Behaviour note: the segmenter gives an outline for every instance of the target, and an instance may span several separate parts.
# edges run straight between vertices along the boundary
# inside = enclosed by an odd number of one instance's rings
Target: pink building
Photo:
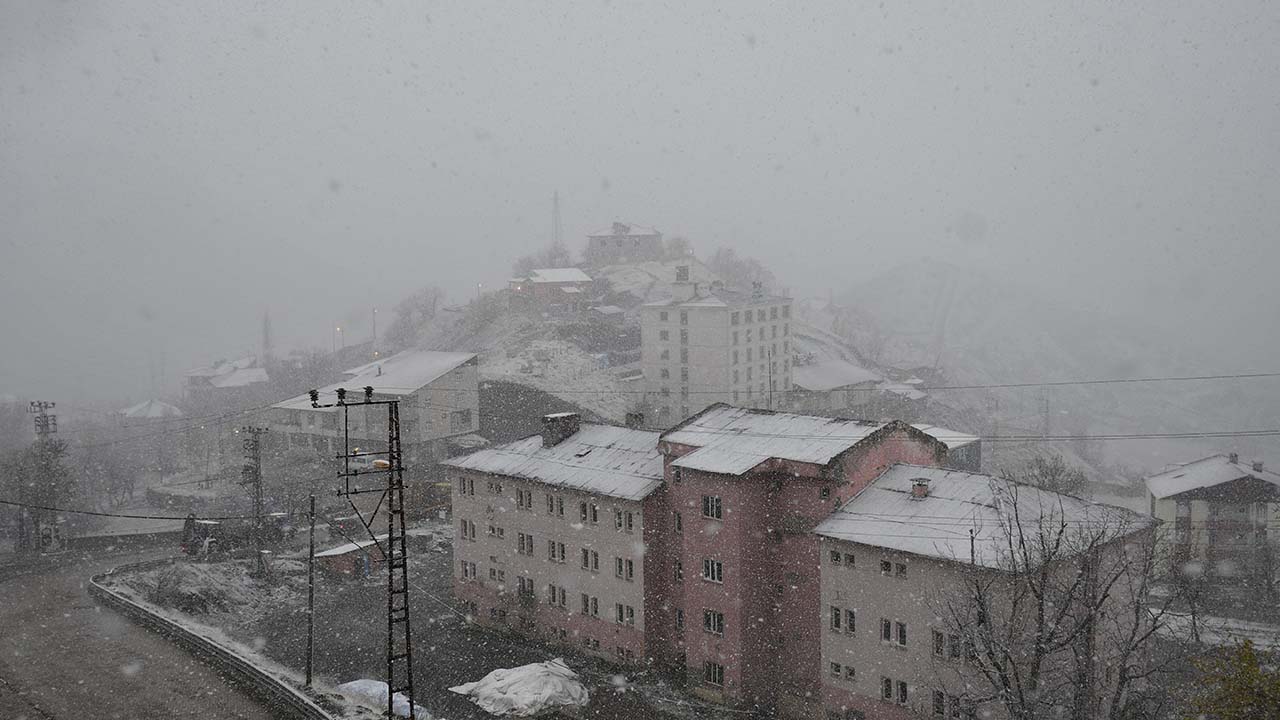
[[[658,643],[673,661],[683,664],[695,693],[712,700],[774,709],[790,716],[815,716],[820,695],[820,558],[815,527],[895,461],[939,466],[945,459],[945,445],[903,422],[875,423],[748,409],[716,404],[662,435],[660,441],[670,506],[668,544],[660,546],[673,582],[670,598],[654,607],[669,606],[669,617],[648,619],[673,629],[669,641]]]

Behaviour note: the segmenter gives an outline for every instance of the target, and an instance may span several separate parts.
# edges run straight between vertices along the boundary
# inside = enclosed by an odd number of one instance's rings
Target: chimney
[[[929,480],[925,478],[912,478],[911,497],[914,500],[923,500],[929,496]]]
[[[552,447],[560,443],[580,430],[580,416],[576,413],[556,413],[543,416],[542,441],[542,447]]]
[[[1262,472],[1264,468],[1264,465],[1263,461],[1254,461],[1252,465],[1252,470],[1255,472]]]
[[[627,412],[625,415],[625,426],[630,429],[643,429],[645,416],[643,412]]]
[[[1234,464],[1239,462],[1239,457],[1237,453],[1233,452],[1229,454],[1229,462]]]

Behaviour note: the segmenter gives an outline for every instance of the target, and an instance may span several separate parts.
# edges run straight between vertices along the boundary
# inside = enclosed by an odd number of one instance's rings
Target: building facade
[[[587,244],[583,253],[584,262],[595,267],[620,264],[661,260],[664,253],[662,233],[651,227],[616,222],[608,229],[592,233],[587,236]]]
[[[1280,474],[1265,468],[1263,462],[1241,463],[1238,454],[1232,453],[1210,456],[1149,477],[1146,481],[1152,514],[1164,524],[1160,539],[1162,547],[1162,572],[1169,573],[1191,561],[1203,562],[1214,582],[1225,584],[1252,584],[1256,587],[1273,587],[1277,570],[1276,547],[1280,540]]]
[[[643,305],[640,310],[641,332],[641,364],[645,382],[645,401],[657,426],[666,427],[717,402],[774,409],[784,406],[791,386],[791,299],[767,294],[758,286],[750,292],[733,291],[713,285],[705,287],[687,282],[676,282],[676,297]],[[682,269],[687,281],[687,268],[678,268],[678,279]]]
[[[347,379],[318,389],[321,405],[336,402],[338,388],[345,388],[353,402],[363,398],[363,387],[373,387],[374,399],[396,399],[400,401],[401,440],[407,461],[422,466],[445,458],[449,438],[475,433],[478,429],[478,363],[476,354],[410,350],[346,371]],[[335,407],[313,408],[309,395],[302,395],[274,405],[272,430],[283,435],[286,449],[311,449],[329,458],[343,451],[345,433],[349,433],[352,445],[367,450],[385,450],[387,435],[387,408],[381,405],[349,407],[345,412],[349,426],[344,426],[344,409]]]
[[[453,513],[456,533],[454,568],[455,595],[479,623],[508,627],[551,643],[571,645],[584,652],[624,663],[642,663],[653,654],[650,596],[665,595],[662,579],[653,570],[658,555],[645,549],[658,533],[653,520],[663,517],[662,460],[657,451],[657,432],[581,423],[576,413],[547,416],[542,434],[446,461],[453,486]]]

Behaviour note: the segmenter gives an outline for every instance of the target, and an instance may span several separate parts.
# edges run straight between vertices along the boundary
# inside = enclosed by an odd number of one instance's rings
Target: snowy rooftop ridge
[[[592,278],[580,269],[575,267],[551,268],[535,269],[530,272],[529,281],[536,283],[549,283],[578,282],[587,283],[592,282]]]
[[[773,458],[823,465],[891,423],[823,417],[738,407],[717,403],[662,434],[661,441],[700,448],[675,462],[682,467],[727,474],[740,474],[766,459]],[[899,422],[900,427],[915,429]]]
[[[951,451],[979,441],[979,436],[964,433],[933,425],[921,423],[913,423],[912,426],[942,442]]]
[[[657,450],[658,432],[595,424],[582,424],[579,431],[553,446],[544,447],[541,434],[443,461],[446,466],[523,479],[580,491],[605,495],[627,500],[641,500],[660,486],[663,475],[662,457]]]
[[[814,529],[820,536],[923,556],[968,563],[971,559],[970,529],[974,532],[972,544],[972,562],[985,568],[1002,569],[1006,558],[1009,520],[1016,513],[1023,524],[1066,521],[1073,528],[1105,529],[1118,537],[1149,528],[1155,520],[1124,508],[1092,502],[985,475],[932,467],[896,463]],[[912,497],[912,486],[918,479],[928,482],[928,496],[920,500]]]
[[[1148,477],[1145,482],[1150,493],[1157,499],[1162,499],[1193,490],[1208,488],[1245,478],[1254,478],[1280,487],[1280,473],[1263,468],[1256,471],[1250,463],[1239,462],[1238,456],[1234,457],[1224,454],[1215,454]]]
[[[794,365],[792,369],[792,381],[794,385],[810,391],[821,392],[858,384],[883,381],[883,376],[842,359],[832,358],[805,365]]]
[[[129,407],[119,411],[119,414],[128,419],[153,419],[169,417],[181,417],[183,414],[180,409],[168,403],[153,399]]]
[[[320,388],[321,401],[325,403],[332,402],[337,389],[342,388],[358,393],[363,387],[371,386],[378,395],[405,396],[413,393],[455,369],[475,359],[475,353],[447,352],[420,350],[406,350],[387,358],[375,361],[344,371],[348,379]],[[312,409],[309,395],[304,394],[276,404],[272,407],[284,409]]]

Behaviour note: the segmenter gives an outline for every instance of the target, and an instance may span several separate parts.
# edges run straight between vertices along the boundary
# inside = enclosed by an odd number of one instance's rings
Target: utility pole
[[[56,402],[44,401],[30,401],[28,412],[34,415],[34,429],[36,437],[35,449],[38,455],[37,464],[43,476],[36,479],[39,487],[48,488],[55,479],[47,476],[49,469],[48,455],[51,436],[57,433],[57,416],[47,412],[56,406]],[[41,535],[44,522],[43,511],[33,511],[23,508],[19,514],[19,547],[41,550]],[[26,520],[29,514],[32,527],[28,530]],[[34,536],[34,544],[29,540]]]
[[[559,245],[562,241],[562,227],[560,205],[558,190],[553,192],[553,243]]]
[[[343,460],[343,468],[337,475],[343,479],[343,486],[336,493],[347,498],[370,536],[378,546],[387,565],[387,617],[386,672],[388,717],[394,717],[394,695],[399,692],[405,693],[409,700],[409,719],[415,719],[412,652],[407,571],[407,544],[404,514],[404,488],[399,401],[393,399],[375,400],[373,386],[365,386],[362,400],[348,400],[346,389],[336,389],[337,403],[320,405],[318,390],[310,391],[312,408],[340,407],[343,411],[344,425],[344,452],[337,458]],[[349,415],[351,406],[368,406],[385,405],[388,412],[387,433],[387,448],[385,452],[351,450]],[[350,497],[366,493],[382,493],[369,520],[365,519]],[[363,474],[386,473],[386,486],[379,489],[362,489],[351,481]],[[386,503],[387,533],[384,547],[378,542],[371,526],[382,503]],[[374,461],[371,469],[351,468],[351,458],[385,456]]]
[[[263,529],[262,525],[263,499],[261,457],[261,436],[269,430],[263,427],[245,426],[239,432],[245,436],[242,443],[245,461],[242,471],[241,486],[249,486],[253,503],[253,540],[256,557],[255,571],[258,576],[265,576],[266,568],[263,553]]]
[[[309,496],[309,544],[308,567],[308,593],[307,616],[308,621],[307,640],[307,652],[305,670],[305,684],[307,688],[311,688],[313,673],[314,641],[314,568],[315,546],[315,494]]]

